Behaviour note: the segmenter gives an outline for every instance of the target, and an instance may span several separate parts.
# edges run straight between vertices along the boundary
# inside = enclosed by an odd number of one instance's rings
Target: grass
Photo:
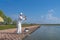
[[[17,27],[14,25],[0,25],[0,30],[6,29],[15,28]]]
[[[22,28],[23,27],[33,26],[37,24],[22,24]]]
[[[7,29],[16,28],[16,25],[0,25],[0,30]],[[22,27],[27,27],[35,25],[38,25],[36,24],[22,24]]]

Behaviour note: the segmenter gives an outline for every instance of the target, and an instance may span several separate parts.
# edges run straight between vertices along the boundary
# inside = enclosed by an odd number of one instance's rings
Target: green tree
[[[4,20],[6,17],[2,10],[0,10],[0,15]]]
[[[0,10],[0,15],[4,20],[4,24],[9,24],[13,21],[12,20],[11,18],[6,16],[3,12],[4,11]]]
[[[6,18],[6,23],[9,24],[13,23],[12,22],[12,19],[9,17]]]
[[[17,21],[18,20],[13,20],[13,24],[16,25]]]

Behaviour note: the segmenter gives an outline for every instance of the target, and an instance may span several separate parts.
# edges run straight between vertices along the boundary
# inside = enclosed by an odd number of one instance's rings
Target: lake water
[[[39,28],[29,36],[24,39],[25,40],[60,40],[60,25],[43,25]]]

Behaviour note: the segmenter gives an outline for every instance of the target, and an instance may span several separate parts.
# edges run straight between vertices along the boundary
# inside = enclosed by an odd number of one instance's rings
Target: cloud
[[[42,15],[41,18],[42,21],[43,19],[44,23],[53,23],[51,24],[55,23],[57,24],[58,23],[59,25],[60,21],[60,18],[56,17],[54,14],[55,11],[52,9],[51,10],[50,9],[46,15]]]
[[[49,12],[46,16],[46,19],[51,20],[57,20],[58,18],[54,16],[54,15],[50,13],[49,15]]]
[[[41,16],[41,18],[44,18],[44,16]]]
[[[47,11],[50,13],[55,12],[53,9],[51,9]]]

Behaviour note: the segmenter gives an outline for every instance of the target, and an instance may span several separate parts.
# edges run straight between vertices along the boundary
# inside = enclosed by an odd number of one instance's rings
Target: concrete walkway
[[[22,32],[24,33],[20,34],[16,34],[16,30],[18,30],[16,28],[3,30],[0,30],[0,40],[21,40],[27,36],[27,35],[31,33],[39,27],[39,25],[36,25],[36,26],[24,27],[22,27]],[[24,28],[29,28],[31,30],[27,33],[24,32]]]

